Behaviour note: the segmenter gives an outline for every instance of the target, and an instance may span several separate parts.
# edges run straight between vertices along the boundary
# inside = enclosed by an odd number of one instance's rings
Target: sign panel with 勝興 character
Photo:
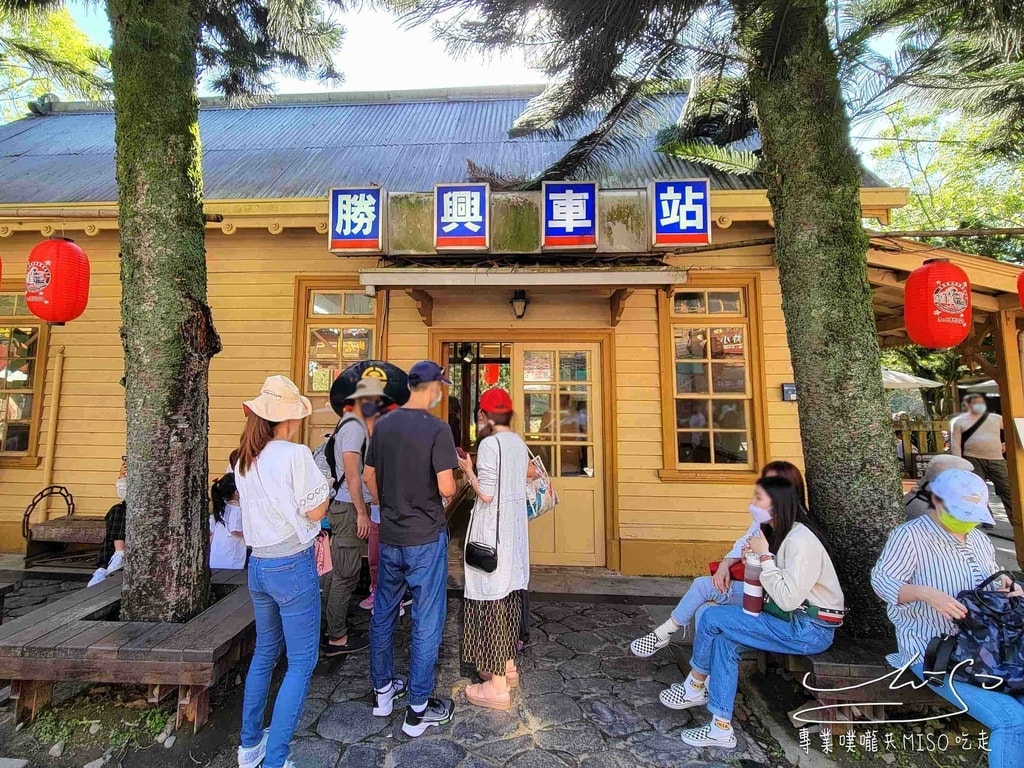
[[[705,245],[711,242],[710,184],[708,179],[690,179],[686,180],[654,181],[650,188],[652,216],[653,247],[670,247],[682,245]]]
[[[379,187],[332,188],[329,197],[329,250],[334,253],[379,253],[383,251],[383,235],[386,225],[387,194]]]
[[[543,206],[541,213],[543,238],[542,245],[546,249],[592,248],[597,246],[597,182],[560,182],[544,182],[542,186]]]
[[[463,183],[459,184],[439,184],[435,186],[435,207],[434,242],[436,250],[486,250],[489,245],[489,185],[485,183]]]

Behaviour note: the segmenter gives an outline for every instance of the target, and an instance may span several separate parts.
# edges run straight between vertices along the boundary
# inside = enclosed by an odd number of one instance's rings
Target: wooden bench
[[[945,700],[909,672],[901,676],[896,689],[890,688],[898,673],[886,663],[885,656],[894,650],[887,641],[854,639],[838,634],[835,643],[825,652],[812,656],[775,656],[815,698],[821,710],[806,714],[809,720],[828,724],[834,734],[843,733],[856,722],[858,711],[864,720],[876,722],[885,720],[886,708],[904,705],[923,705],[948,704]],[[763,673],[767,664],[768,654],[759,654],[759,667]],[[915,685],[900,685],[911,682]]]
[[[22,531],[26,541],[25,566],[37,565],[42,562],[49,564],[86,564],[91,567],[98,548],[103,544],[106,535],[105,518],[80,517],[75,514],[75,503],[72,495],[64,486],[49,486],[35,496],[26,508],[23,517]],[[30,522],[40,504],[52,498],[62,501],[65,507],[65,514],[40,522]]]
[[[6,595],[13,591],[16,585],[14,583],[0,582],[0,626],[3,622],[3,613],[4,603]]]
[[[212,606],[187,623],[116,621],[120,603],[121,573],[114,574],[99,585],[69,595],[31,613],[0,626],[0,679],[12,680],[11,693],[16,700],[16,723],[32,719],[49,702],[55,680],[148,685],[148,701],[157,704],[177,689],[178,695],[177,725],[190,720],[197,731],[208,719],[210,688],[255,647],[254,609],[246,586],[246,571],[223,570],[212,573],[212,583],[222,595]]]

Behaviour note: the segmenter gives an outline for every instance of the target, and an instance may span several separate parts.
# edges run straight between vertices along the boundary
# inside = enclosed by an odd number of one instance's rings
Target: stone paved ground
[[[28,578],[15,584],[13,591],[6,595],[4,602],[3,615],[4,620],[21,616],[35,610],[39,607],[85,587],[87,582],[83,580],[70,581],[41,580]]]
[[[316,671],[291,756],[299,768],[374,768],[385,766],[481,768],[504,765],[514,768],[610,768],[695,766],[744,760],[746,768],[772,763],[761,745],[741,731],[739,749],[701,751],[686,746],[678,739],[681,728],[707,720],[707,712],[673,712],[657,702],[660,690],[684,678],[667,651],[650,660],[634,659],[628,652],[628,642],[651,621],[640,606],[576,603],[538,603],[533,606],[531,642],[520,658],[522,687],[513,694],[513,710],[508,713],[477,709],[466,702],[464,688],[471,682],[458,660],[461,643],[461,601],[452,599],[437,674],[437,692],[450,691],[457,705],[453,724],[412,741],[401,732],[404,706],[390,718],[373,718],[370,709],[367,653],[321,664]],[[408,621],[403,620],[396,657],[399,675],[408,671]],[[225,751],[213,763],[229,765],[234,753]]]

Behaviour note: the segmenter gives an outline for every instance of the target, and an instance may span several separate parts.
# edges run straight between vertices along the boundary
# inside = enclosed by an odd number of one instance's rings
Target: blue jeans
[[[959,711],[966,707],[967,713],[990,731],[989,747],[989,768],[1024,768],[1024,698],[982,688],[963,681],[955,680],[950,684],[951,676],[946,675],[942,686],[931,689],[955,705]],[[917,663],[910,668],[913,673],[923,680],[923,664]]]
[[[311,677],[318,660],[319,650],[320,604],[319,583],[315,564],[314,547],[310,547],[301,553],[283,558],[250,558],[248,573],[249,588],[253,602],[257,636],[254,654],[246,676],[243,706],[241,741],[243,747],[255,746],[261,740],[265,713],[273,672],[283,649],[287,652],[287,670],[276,696],[263,768],[282,768],[288,756],[290,741],[299,721]]]
[[[832,644],[835,628],[813,620],[803,613],[796,613],[791,621],[786,621],[764,613],[754,616],[747,615],[740,606],[724,606],[719,610],[708,611],[701,617],[693,647],[691,666],[695,672],[710,676],[708,709],[714,716],[731,721],[737,686],[740,654],[748,648],[770,652],[803,655],[812,655],[824,651]]]
[[[371,676],[375,688],[384,689],[395,678],[393,638],[401,601],[407,583],[412,595],[412,635],[409,704],[417,708],[425,704],[434,691],[435,679],[434,675],[446,614],[447,551],[448,547],[447,533],[442,531],[437,541],[426,545],[403,547],[380,544],[380,559],[373,615],[370,626],[371,656]]]
[[[728,591],[723,594],[714,587],[711,576],[703,576],[695,579],[672,612],[672,618],[679,625],[685,627],[704,604],[711,603],[722,605],[738,605],[742,604],[743,586],[743,581],[733,581]]]

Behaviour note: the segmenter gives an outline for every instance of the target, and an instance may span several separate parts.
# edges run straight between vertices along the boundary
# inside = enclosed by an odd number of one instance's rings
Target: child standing
[[[211,495],[213,512],[210,518],[210,568],[241,569],[245,567],[246,557],[246,546],[242,532],[242,516],[234,474],[229,472],[212,484]]]

